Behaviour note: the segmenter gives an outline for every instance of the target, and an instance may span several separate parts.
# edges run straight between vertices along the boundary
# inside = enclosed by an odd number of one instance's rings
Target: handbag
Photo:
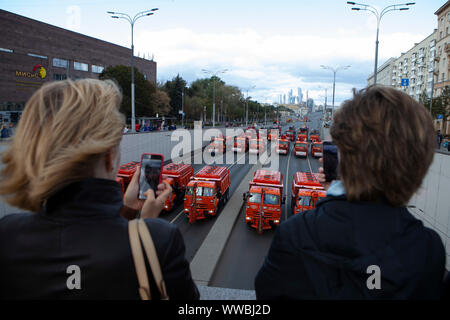
[[[128,226],[131,250],[139,285],[139,293],[142,300],[151,300],[151,295],[143,251],[141,245],[141,240],[144,247],[144,250],[156,284],[161,295],[161,300],[169,300],[159,261],[151,235],[145,222],[141,219],[136,219],[129,221]]]

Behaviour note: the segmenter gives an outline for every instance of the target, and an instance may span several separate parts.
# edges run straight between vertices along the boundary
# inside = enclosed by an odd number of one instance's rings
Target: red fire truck
[[[249,191],[244,194],[244,201],[246,201],[245,221],[249,227],[257,228],[259,234],[261,234],[263,230],[270,229],[280,224],[281,216],[281,205],[285,202],[285,198],[283,196],[283,175],[278,171],[260,169],[256,171],[251,182],[249,184]]]
[[[315,206],[318,200],[326,197],[326,191],[317,178],[317,174],[315,174],[304,172],[296,172],[293,177],[291,206],[292,214],[297,214],[300,212],[313,209]]]
[[[172,188],[172,194],[166,201],[164,208],[167,212],[172,210],[175,202],[183,198],[185,192],[186,186],[190,180],[193,176],[193,168],[191,165],[180,163],[181,164],[169,163],[163,167],[162,176],[163,181],[166,181]]]
[[[239,153],[243,152],[245,153],[247,151],[248,147],[248,140],[245,134],[242,134],[242,135],[234,137],[234,144],[232,150],[235,152],[239,152]]]
[[[287,136],[283,135],[282,135],[278,141],[278,144],[276,150],[278,154],[286,154],[286,156],[289,152],[290,144],[290,142]]]
[[[208,152],[213,153],[224,153],[226,152],[227,142],[226,138],[222,136],[218,137],[213,137],[211,142],[208,147]]]
[[[130,183],[139,163],[140,162],[137,162],[133,161],[120,166],[118,171],[117,178],[122,178],[123,182],[123,190],[125,191],[127,188],[129,183]]]
[[[295,135],[295,130],[291,129],[289,129],[286,133],[287,138],[292,141],[296,140],[295,139],[296,133]]]
[[[313,142],[320,141],[320,137],[319,134],[310,134],[310,142]]]
[[[282,128],[278,126],[274,126],[268,130],[268,134],[267,139],[268,141],[277,140],[280,135],[281,129]]]
[[[204,219],[209,216],[215,216],[218,211],[219,205],[224,205],[227,201],[229,196],[230,178],[230,172],[226,167],[214,166],[205,166],[196,174],[194,176],[187,185],[184,200],[184,211],[191,224],[197,220]]]
[[[294,150],[296,156],[299,157],[307,157],[308,155],[308,142],[306,141],[297,140],[295,143]]]
[[[257,138],[259,139],[251,139],[249,145],[249,153],[255,154],[259,154],[263,153],[265,149],[264,142],[262,138]]]
[[[322,157],[323,153],[323,142],[319,140],[311,143],[311,155],[314,157],[319,158],[317,157]]]
[[[305,141],[306,143],[307,139],[307,134],[303,133],[299,133],[297,136],[296,142],[297,141]]]

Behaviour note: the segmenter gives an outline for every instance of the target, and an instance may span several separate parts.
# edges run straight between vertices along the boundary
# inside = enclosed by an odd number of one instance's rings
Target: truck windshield
[[[311,204],[311,197],[309,196],[300,196],[298,200],[298,201],[299,206],[305,206],[309,207]]]
[[[204,187],[203,190],[203,196],[207,196],[208,197],[213,196],[213,188]]]
[[[279,144],[282,145],[286,145],[289,143],[286,141],[280,141]]]
[[[279,204],[279,196],[277,195],[269,194],[265,194],[264,197],[264,204],[275,205]]]
[[[314,144],[313,147],[317,148],[321,148],[321,145],[319,144]]]
[[[259,193],[250,193],[248,201],[250,203],[260,203],[261,201],[261,194]]]
[[[300,143],[296,143],[296,145],[294,146],[299,147],[305,147],[305,144]]]
[[[188,187],[187,187],[186,191],[186,195],[193,195],[193,188],[194,187],[190,186]]]

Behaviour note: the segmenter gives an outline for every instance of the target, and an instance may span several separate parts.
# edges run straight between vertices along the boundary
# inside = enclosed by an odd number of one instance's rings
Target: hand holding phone
[[[330,182],[334,180],[338,179],[338,150],[337,146],[332,143],[333,142],[325,141],[323,143],[323,169],[325,176],[326,182]]]
[[[146,153],[142,155],[140,169],[139,189],[138,198],[144,200],[147,198],[145,194],[149,189],[152,189],[156,195],[158,189],[158,185],[162,182],[162,171],[163,167],[164,159],[163,155],[159,154],[150,154]]]

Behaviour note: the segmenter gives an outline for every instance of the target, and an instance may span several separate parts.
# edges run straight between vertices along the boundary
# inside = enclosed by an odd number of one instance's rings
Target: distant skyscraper
[[[298,102],[299,104],[303,102],[303,96],[301,88],[296,89],[298,90]]]

